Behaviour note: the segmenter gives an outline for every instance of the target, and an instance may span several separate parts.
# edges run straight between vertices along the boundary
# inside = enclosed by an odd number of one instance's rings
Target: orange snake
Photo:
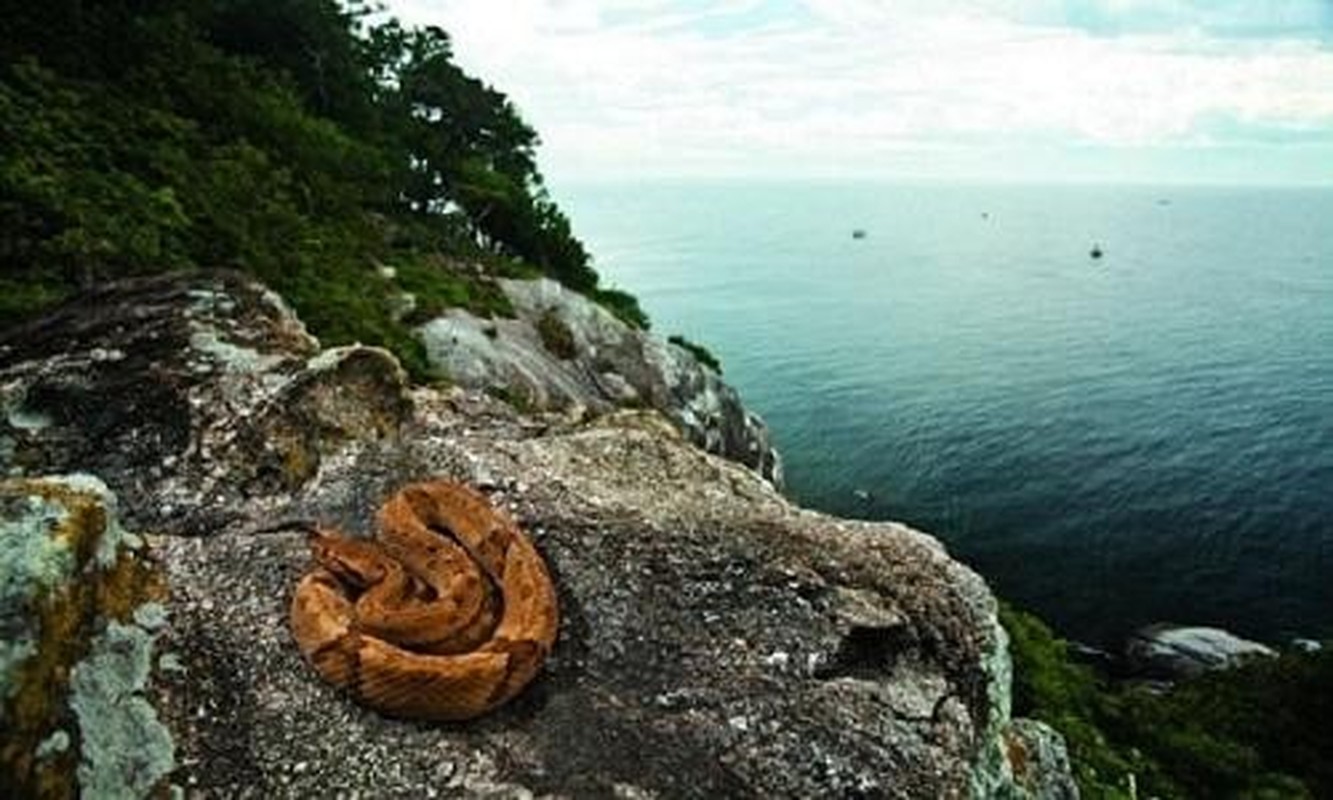
[[[436,720],[465,720],[481,715],[514,697],[534,678],[555,643],[558,621],[556,598],[550,575],[537,550],[511,519],[494,509],[482,494],[467,486],[443,480],[408,485],[388,500],[377,515],[378,533],[374,539],[357,539],[321,529],[310,536],[314,563],[297,585],[289,618],[299,649],[324,680],[345,689],[363,704],[395,716]]]

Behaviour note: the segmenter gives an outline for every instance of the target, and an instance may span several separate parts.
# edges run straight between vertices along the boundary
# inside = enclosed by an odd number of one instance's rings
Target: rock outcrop
[[[1160,680],[1175,680],[1192,678],[1211,670],[1233,667],[1253,658],[1276,657],[1276,651],[1262,644],[1244,639],[1224,630],[1210,627],[1160,624],[1145,627],[1135,632],[1126,643],[1126,662],[1131,674],[1141,677]]]
[[[549,279],[499,281],[517,313],[514,319],[484,319],[455,308],[420,329],[431,362],[445,371],[450,379],[470,388],[496,390],[533,408],[552,410],[586,409],[598,413],[625,406],[656,408],[679,427],[690,441],[708,451],[745,464],[780,487],[781,463],[763,421],[744,407],[736,391],[686,349],[627,326],[601,306]]]
[[[1066,797],[1073,791],[1058,738],[1009,719],[1009,660],[993,597],[981,579],[948,556],[937,540],[899,524],[847,521],[793,507],[759,474],[696,448],[655,411],[618,412],[580,423],[567,414],[524,414],[477,391],[412,388],[390,354],[363,346],[321,351],[279,299],[235,274],[153,278],[112,286],[0,338],[0,467],[28,488],[32,476],[80,470],[94,472],[121,496],[121,517],[155,555],[136,554],[134,562],[161,571],[167,592],[144,620],[134,611],[89,618],[86,659],[139,623],[172,655],[170,669],[134,670],[133,696],[150,700],[173,741],[167,780],[190,796],[821,797]],[[303,529],[311,520],[365,534],[380,503],[402,485],[431,476],[477,486],[524,527],[552,569],[562,624],[545,672],[508,706],[465,725],[426,725],[389,719],[362,708],[320,680],[302,660],[285,622],[292,591],[309,562]],[[12,741],[7,725],[4,745],[33,760],[59,746],[48,734]],[[36,724],[70,731],[69,753],[83,752],[65,711]],[[6,670],[21,669],[36,648],[6,654]]]
[[[117,517],[115,499],[101,482],[84,474],[56,478],[0,480],[0,730],[0,797],[70,797],[80,788],[85,797],[141,797],[165,786],[165,778],[175,766],[173,739],[146,694],[155,663],[154,647],[165,621],[165,587],[138,537],[123,530]]]

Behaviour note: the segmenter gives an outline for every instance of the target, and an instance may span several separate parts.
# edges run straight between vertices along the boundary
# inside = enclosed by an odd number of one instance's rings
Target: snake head
[[[377,549],[367,542],[347,537],[335,532],[315,527],[307,537],[314,560],[344,583],[362,590],[382,580],[385,574],[383,559]]]

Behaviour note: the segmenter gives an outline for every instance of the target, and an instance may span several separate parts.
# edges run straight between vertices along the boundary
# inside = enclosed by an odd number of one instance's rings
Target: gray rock
[[[126,522],[133,529],[204,533],[219,526],[230,515],[259,513],[263,497],[287,507],[286,490],[298,487],[315,475],[325,454],[339,448],[393,438],[412,410],[405,375],[390,353],[360,346],[323,351],[277,295],[235,273],[218,272],[191,276],[166,276],[109,284],[39,320],[0,335],[0,407],[10,411],[0,422],[0,437],[11,441],[0,474],[46,474],[82,471],[101,476],[122,500]],[[49,420],[42,426],[15,425],[14,415]]]
[[[1210,627],[1157,624],[1140,629],[1131,636],[1126,645],[1126,657],[1129,668],[1136,676],[1162,680],[1173,680],[1191,678],[1210,670],[1233,667],[1249,659],[1276,656],[1276,652],[1265,645],[1244,639],[1224,630]]]
[[[601,306],[549,279],[499,281],[518,314],[514,319],[481,319],[461,309],[452,309],[419,329],[430,359],[460,385],[476,389],[499,389],[528,405],[544,409],[584,408],[598,413],[627,405],[656,408],[674,422],[692,442],[705,449],[749,466],[780,487],[782,465],[763,422],[743,406],[737,392],[687,350],[625,325]],[[572,339],[573,353],[554,352],[540,331],[544,316],[558,321]]]
[[[1012,796],[1033,798],[1039,800],[1076,800],[1079,796],[1078,788],[1072,777],[1069,759],[1063,738],[1046,724],[1035,720],[1015,719],[1004,730],[1004,742],[1006,756],[1017,790],[1011,792]]]
[[[166,609],[157,602],[162,584],[143,548],[143,541],[120,527],[115,499],[101,482],[86,475],[0,481],[0,793],[7,797],[72,797],[80,787],[84,797],[144,797],[166,789],[166,778],[175,765],[173,739],[147,695],[154,647],[167,619]]]
[[[0,387],[23,420],[45,417],[47,426],[0,425],[15,447],[1,468],[36,475],[77,461],[99,470],[157,554],[171,589],[164,614],[140,614],[166,651],[153,678],[157,708],[174,737],[175,779],[189,795],[228,796],[868,797],[1061,796],[1028,790],[1068,780],[1053,745],[1030,748],[1044,776],[1019,770],[1010,756],[1009,659],[993,598],[981,578],[949,557],[937,540],[902,525],[841,520],[794,507],[757,473],[692,446],[673,423],[651,410],[611,413],[583,422],[567,414],[524,413],[473,390],[410,389],[392,356],[367,347],[318,352],[289,311],[237,275],[196,275],[124,283],[104,290],[93,308],[75,306],[0,340]],[[302,662],[286,625],[289,596],[308,559],[301,525],[311,519],[364,534],[380,501],[403,483],[440,475],[480,485],[528,530],[556,577],[562,616],[559,640],[541,678],[510,705],[467,725],[406,724],[361,708],[323,682]],[[117,370],[92,370],[94,349],[123,351]],[[128,450],[120,456],[95,447],[98,436]],[[209,297],[207,316],[196,311],[201,292]]]

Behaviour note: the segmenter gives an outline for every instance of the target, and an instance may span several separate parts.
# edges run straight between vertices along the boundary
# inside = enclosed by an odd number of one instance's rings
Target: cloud
[[[1076,3],[1053,0],[803,0],[629,0],[610,4],[581,0],[396,0],[390,9],[409,22],[439,24],[452,34],[463,65],[509,94],[544,138],[542,162],[549,176],[664,174],[818,174],[930,172],[934,163],[975,164],[977,154],[1098,147],[1111,153],[1139,148],[1204,148],[1233,145],[1306,148],[1312,170],[1333,178],[1333,49],[1319,37],[1330,29],[1328,2],[1259,3],[1122,0]]]
[[[1112,35],[1141,32],[1164,32],[1194,30],[1219,38],[1299,38],[1328,40],[1333,37],[1333,5],[1323,0],[1287,0],[1283,2],[1256,2],[1249,0],[1086,0],[1063,3],[1063,22],[1097,33]]]

